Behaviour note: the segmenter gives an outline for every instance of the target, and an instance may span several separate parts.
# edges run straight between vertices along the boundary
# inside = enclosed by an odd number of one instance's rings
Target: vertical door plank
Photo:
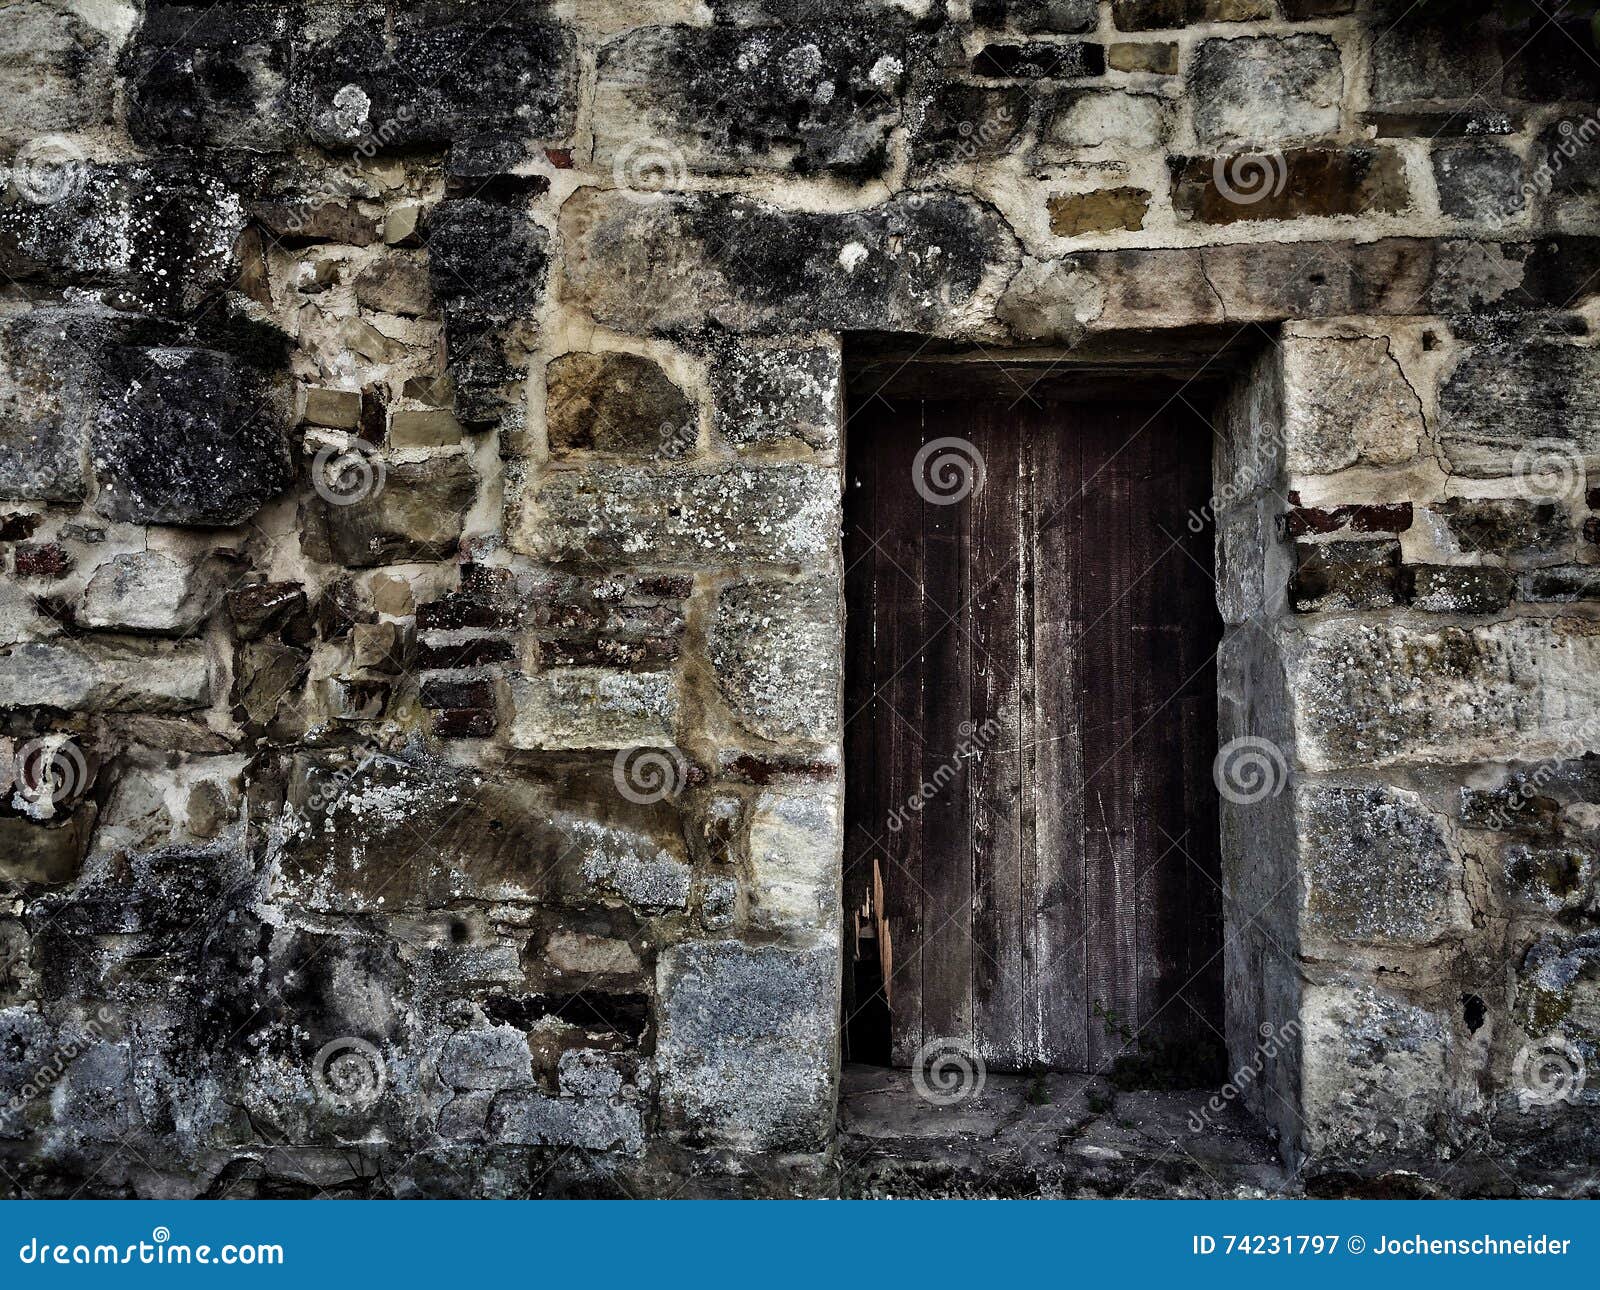
[[[1180,981],[1186,935],[1171,936],[1171,915],[1185,894],[1184,859],[1182,700],[1187,677],[1185,639],[1191,629],[1181,620],[1194,570],[1183,553],[1174,516],[1182,493],[1182,445],[1174,441],[1170,415],[1140,436],[1148,451],[1140,455],[1142,503],[1133,519],[1135,560],[1145,574],[1129,595],[1141,663],[1137,678],[1131,731],[1135,749],[1146,750],[1135,854],[1139,872],[1137,916],[1137,1018],[1142,1045],[1187,1035],[1191,1018],[1170,991]]]
[[[1084,734],[1084,843],[1088,914],[1086,955],[1091,1006],[1113,1019],[1093,1022],[1089,1031],[1090,1066],[1097,1069],[1114,1059],[1126,1046],[1122,1032],[1135,1024],[1136,880],[1129,803],[1138,796],[1140,771],[1130,739],[1136,664],[1129,588],[1136,575],[1131,515],[1137,503],[1138,438],[1131,442],[1119,413],[1075,409],[1074,423],[1084,439],[1085,538],[1093,545],[1086,550],[1081,583],[1085,625],[1079,651],[1079,704]]]
[[[972,1040],[973,882],[971,824],[968,812],[968,763],[949,761],[963,723],[971,719],[971,660],[958,617],[969,592],[971,506],[964,502],[923,501],[926,604],[924,668],[924,744],[921,772],[927,791],[922,820],[924,907],[924,1028],[926,1037]],[[922,444],[948,437],[966,437],[972,430],[962,408],[926,403]]]
[[[969,512],[969,590],[961,613],[971,687],[969,716],[958,732],[957,751],[966,745],[967,803],[973,874],[973,1005],[978,1051],[993,1069],[1024,1070],[1039,1058],[1025,1034],[1024,916],[1022,886],[1022,735],[1020,662],[1022,621],[1022,444],[1027,428],[1021,415],[993,405],[972,418],[971,438],[984,464],[985,485],[960,504]]]
[[[1032,721],[1025,775],[1032,786],[1035,808],[1033,860],[1023,906],[1030,923],[1030,995],[1045,1063],[1055,1069],[1083,1070],[1088,1066],[1089,999],[1086,954],[1083,752],[1078,680],[1080,637],[1083,628],[1081,583],[1086,540],[1082,483],[1083,439],[1071,426],[1068,409],[1054,409],[1038,419],[1029,438],[1033,557],[1031,646],[1034,663]]]
[[[877,815],[878,782],[873,770],[888,753],[880,744],[879,709],[873,697],[876,680],[875,643],[881,627],[878,594],[883,580],[876,564],[878,470],[883,448],[869,418],[863,416],[859,434],[852,434],[847,442],[844,508],[845,595],[846,599],[845,772],[846,823],[842,893],[845,919],[842,1010],[845,1060],[861,1060],[850,1044],[851,1029],[873,1004],[856,993],[856,922],[873,893],[874,860],[882,855],[865,823]]]
[[[874,573],[878,588],[873,669],[876,700],[872,718],[878,732],[878,759],[870,771],[876,785],[874,810],[860,825],[879,841],[884,858],[885,918],[894,949],[892,974],[887,984],[892,1009],[891,1038],[892,1061],[907,1066],[923,1043],[923,981],[926,969],[926,915],[923,890],[923,816],[906,808],[921,781],[924,705],[926,616],[922,500],[912,485],[912,463],[920,441],[922,416],[920,404],[909,402],[873,419],[878,433]]]

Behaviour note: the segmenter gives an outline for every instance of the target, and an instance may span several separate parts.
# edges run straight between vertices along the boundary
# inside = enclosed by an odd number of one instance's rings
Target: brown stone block
[[[1049,199],[1050,225],[1052,234],[1059,237],[1075,237],[1087,233],[1135,230],[1142,228],[1149,206],[1151,194],[1146,190],[1129,187],[1119,187],[1081,194],[1058,195]]]
[[[1403,163],[1398,154],[1384,149],[1355,148],[1347,150],[1311,149],[1171,159],[1174,207],[1183,215],[1210,224],[1399,212],[1410,203]]]
[[[1111,44],[1107,51],[1108,66],[1113,70],[1132,73],[1148,73],[1166,75],[1175,75],[1179,68],[1178,46],[1175,42],[1165,41],[1119,42]]]

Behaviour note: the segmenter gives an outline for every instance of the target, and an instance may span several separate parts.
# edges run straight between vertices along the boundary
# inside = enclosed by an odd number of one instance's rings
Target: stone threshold
[[[909,1071],[847,1064],[842,1072],[838,1146],[843,1195],[860,1198],[1244,1198],[1301,1195],[1301,1188],[1284,1167],[1265,1129],[1235,1104],[1216,1113],[1206,1110],[1214,1090],[1120,1092],[1101,1075],[1054,1073],[1037,1076],[988,1073],[980,1091],[956,1104],[942,1105],[919,1094]]]

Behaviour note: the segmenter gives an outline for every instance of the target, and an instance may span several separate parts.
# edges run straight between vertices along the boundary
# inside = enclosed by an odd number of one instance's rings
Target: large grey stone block
[[[19,644],[0,651],[0,708],[48,707],[68,711],[182,712],[206,706],[210,697],[210,667],[204,646],[189,643],[159,644],[128,638],[101,638],[92,640],[62,641]]]
[[[945,334],[958,329],[984,284],[1015,263],[1014,237],[993,210],[967,198],[945,193],[896,198],[877,207],[839,213],[797,212],[741,197],[702,194],[673,196],[642,203],[627,193],[587,191],[570,198],[562,209],[567,299],[609,326],[635,333],[680,333],[720,327],[739,333],[791,334],[821,330],[877,329]]]
[[[830,578],[795,582],[773,579],[743,579],[722,589],[708,636],[708,650],[719,688],[737,718],[749,731],[769,739],[800,738],[822,741],[837,738],[840,724],[841,609],[839,584]]]
[[[1389,342],[1383,337],[1342,338],[1286,335],[1282,347],[1286,465],[1291,474],[1326,474],[1354,465],[1393,465],[1412,459],[1426,434],[1422,402],[1395,359]]]
[[[1345,79],[1338,47],[1327,35],[1304,35],[1207,40],[1197,48],[1190,74],[1190,92],[1194,100],[1196,134],[1205,145],[1247,145],[1311,139],[1337,132]]]
[[[1570,344],[1518,328],[1475,340],[1440,389],[1440,442],[1451,466],[1458,473],[1475,477],[1509,476],[1518,473],[1519,454],[1526,463],[1531,452],[1560,469],[1560,457],[1570,458],[1567,473],[1580,473],[1582,459],[1600,453],[1600,403],[1592,396],[1600,377],[1600,350]],[[1575,490],[1581,478],[1568,483]]]
[[[647,551],[652,563],[718,566],[751,562],[780,562],[815,567],[832,564],[838,541],[840,486],[836,470],[800,463],[693,468],[680,467],[546,471],[523,492],[510,541],[514,548],[554,561],[588,558],[603,562],[636,558]]]
[[[1427,630],[1397,622],[1333,622],[1317,625],[1287,648],[1289,693],[1301,762],[1309,770],[1323,770],[1407,763],[1519,760],[1578,754],[1600,743],[1600,625],[1582,618],[1530,618]]]
[[[658,968],[658,1061],[663,1115],[668,1126],[689,1142],[751,1150],[819,1150],[831,1134],[835,1096],[839,953],[834,945],[800,950],[727,941],[688,942],[663,952]]]
[[[1301,783],[1295,793],[1300,856],[1305,878],[1305,933],[1347,941],[1410,944],[1428,943],[1463,927],[1456,910],[1465,900],[1454,899],[1462,877],[1461,859],[1447,839],[1446,822],[1426,809],[1416,795],[1383,786]]]
[[[884,167],[889,134],[898,120],[906,57],[897,40],[881,28],[823,27],[761,27],[756,29],[667,27],[637,29],[603,46],[597,56],[597,163],[613,167],[618,184],[648,193],[682,183],[684,169],[717,173],[753,169],[866,176]]]
[[[1444,1141],[1438,1123],[1447,1101],[1446,1065],[1450,1044],[1448,1022],[1436,1012],[1368,985],[1337,982],[1306,986],[1302,1008],[1302,1103],[1304,1147],[1314,1157],[1363,1160],[1376,1155],[1434,1155]]]

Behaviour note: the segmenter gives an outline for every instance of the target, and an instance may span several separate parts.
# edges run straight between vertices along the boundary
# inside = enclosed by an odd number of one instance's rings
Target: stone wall
[[[1262,358],[1217,414],[1223,733],[1266,759],[1267,791],[1227,807],[1229,1047],[1243,1070],[1270,1025],[1285,1047],[1249,1095],[1291,1155],[1336,1168],[1494,1157],[1509,1171],[1576,1167],[1594,1153],[1594,1096],[1571,1087],[1597,1056],[1600,515],[1594,285],[1600,274],[1600,71],[1580,29],[1503,30],[1492,6],[1453,5],[1445,18],[1345,0],[623,0],[603,4],[17,2],[0,37],[0,273],[0,697],[13,780],[0,819],[0,1067],[12,1096],[0,1124],[7,1189],[46,1194],[496,1194],[826,1191],[837,1071],[841,785],[840,459],[851,334],[1061,357],[1147,331],[1249,326]]]

